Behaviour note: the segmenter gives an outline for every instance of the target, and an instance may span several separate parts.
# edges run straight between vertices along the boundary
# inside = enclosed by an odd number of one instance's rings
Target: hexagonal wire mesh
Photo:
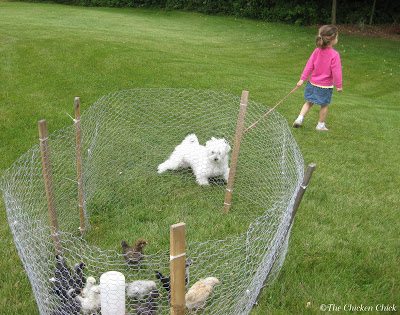
[[[103,273],[112,270],[123,272],[127,283],[139,280],[149,280],[146,285],[155,290],[151,295],[147,287],[133,288],[126,298],[126,311],[130,314],[169,314],[169,296],[162,281],[156,278],[156,272],[169,273],[169,226],[180,221],[187,223],[187,256],[192,260],[188,270],[187,289],[200,279],[211,276],[220,280],[201,310],[206,314],[244,314],[250,311],[267,276],[271,278],[279,271],[287,250],[291,216],[295,197],[303,178],[303,158],[284,118],[274,111],[255,127],[244,134],[241,144],[233,196],[233,205],[228,215],[222,212],[226,184],[221,177],[210,178],[210,186],[199,186],[189,168],[157,174],[157,166],[168,158],[176,146],[190,133],[195,133],[201,145],[212,137],[224,138],[232,147],[239,107],[239,97],[224,93],[205,90],[185,89],[158,89],[154,88],[122,91],[104,96],[83,113],[81,120],[82,135],[84,208],[87,231],[83,238],[79,233],[74,126],[67,127],[49,136],[49,153],[53,178],[54,205],[57,212],[62,255],[56,258],[47,215],[47,206],[38,144],[17,160],[3,176],[2,188],[9,223],[19,254],[29,278],[41,314],[72,314],[99,312],[99,296],[91,294],[97,290],[87,290],[90,276],[98,282]],[[129,244],[139,238],[145,238],[148,244],[137,262],[128,263],[121,251],[121,241],[126,239]],[[250,100],[245,121],[245,127],[259,119],[267,110],[266,106]]]

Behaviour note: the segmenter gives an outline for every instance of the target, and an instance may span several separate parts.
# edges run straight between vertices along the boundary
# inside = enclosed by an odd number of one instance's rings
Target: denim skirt
[[[312,85],[309,81],[307,84],[305,88],[304,95],[305,100],[314,104],[321,105],[329,105],[331,101],[333,90],[333,88],[323,88],[316,86]]]

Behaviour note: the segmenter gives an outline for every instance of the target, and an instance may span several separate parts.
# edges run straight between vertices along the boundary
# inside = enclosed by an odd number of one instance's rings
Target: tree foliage
[[[89,6],[124,7],[155,7],[170,10],[174,9],[195,11],[210,14],[221,14],[258,19],[266,21],[292,23],[304,25],[330,23],[332,19],[332,0],[54,0],[59,3]],[[371,21],[371,14],[373,14],[373,20],[375,24],[390,23],[399,23],[400,17],[400,2],[389,0],[376,1],[372,0],[355,0],[351,1],[337,0],[336,22],[339,24],[363,24]]]

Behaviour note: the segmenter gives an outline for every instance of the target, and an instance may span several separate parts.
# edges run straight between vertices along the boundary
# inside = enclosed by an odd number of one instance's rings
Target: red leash
[[[273,107],[264,114],[263,115],[263,116],[247,128],[243,131],[246,132],[253,128],[264,118],[270,113],[278,106],[282,103],[293,93],[301,86],[297,86],[294,88],[283,98]]]

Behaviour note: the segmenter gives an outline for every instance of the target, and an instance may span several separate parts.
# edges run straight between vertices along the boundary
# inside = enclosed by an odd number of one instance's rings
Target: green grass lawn
[[[222,90],[239,96],[243,89],[250,90],[250,99],[271,106],[290,91],[297,81],[304,65],[313,48],[316,29],[223,17],[216,17],[184,12],[168,12],[153,10],[86,8],[48,4],[0,2],[0,174],[37,141],[37,120],[46,117],[51,132],[72,124],[66,113],[71,113],[74,96],[81,96],[83,111],[100,97],[111,92],[138,87],[171,87]],[[337,47],[342,57],[344,81],[344,93],[334,95],[327,123],[331,131],[320,134],[314,130],[318,115],[315,108],[307,117],[303,128],[292,130],[306,162],[316,162],[317,168],[299,210],[292,232],[287,258],[279,276],[263,293],[254,314],[286,314],[319,313],[320,304],[335,304],[343,308],[345,304],[361,305],[396,304],[400,310],[400,245],[399,238],[400,132],[399,123],[400,42],[341,35]],[[0,205],[0,248],[0,314],[37,314],[37,309],[29,283],[17,254],[7,222],[4,205]],[[277,109],[291,123],[298,113],[303,102],[302,93],[298,91]]]

